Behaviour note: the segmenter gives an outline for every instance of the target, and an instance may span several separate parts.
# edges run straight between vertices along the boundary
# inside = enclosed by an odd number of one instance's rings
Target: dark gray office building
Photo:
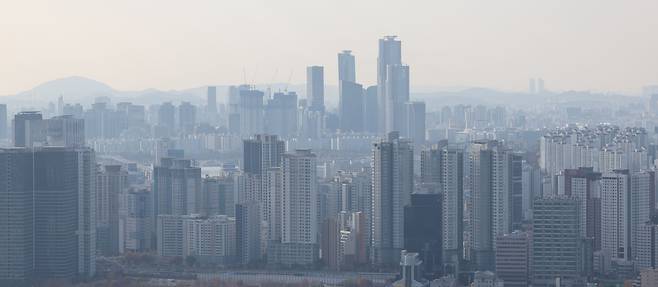
[[[9,286],[28,284],[31,279],[54,279],[73,280],[93,277],[95,273],[95,198],[96,192],[95,179],[95,155],[91,149],[82,148],[45,147],[32,149],[16,148],[0,150],[0,179],[6,184],[0,185],[0,211],[5,214],[0,219],[0,264],[0,282]]]

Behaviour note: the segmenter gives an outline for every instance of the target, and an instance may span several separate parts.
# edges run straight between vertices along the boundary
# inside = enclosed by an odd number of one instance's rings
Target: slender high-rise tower
[[[388,65],[387,69],[385,87],[385,121],[386,132],[397,131],[401,132],[406,130],[405,124],[405,105],[409,100],[409,67],[405,65]]]
[[[119,199],[120,195],[128,186],[128,173],[121,169],[121,165],[105,165],[103,170],[99,171],[97,177],[97,190],[96,207],[97,215],[96,219],[97,239],[97,248],[104,256],[114,256],[119,255]]]
[[[217,103],[216,99],[217,95],[217,91],[215,86],[209,86],[207,89],[207,112],[210,114],[215,115],[217,112]]]
[[[364,130],[365,122],[375,120],[364,115],[365,109],[364,105],[365,93],[363,86],[355,82],[355,60],[351,52],[346,50],[338,54],[339,78],[339,110],[340,130],[345,131],[360,132]]]
[[[373,155],[373,204],[372,227],[372,250],[371,255],[373,264],[380,265],[392,265],[397,263],[400,252],[404,247],[404,206],[410,204],[410,197],[414,187],[413,180],[413,149],[410,141],[399,139],[399,133],[391,132],[387,139],[375,144]]]
[[[469,214],[471,241],[476,263],[481,270],[491,270],[494,266],[494,240],[499,235],[510,233],[512,229],[513,207],[513,195],[521,192],[521,159],[519,155],[513,153],[500,142],[496,141],[477,141],[471,144],[468,161],[468,179],[467,186],[471,193]]]
[[[324,68],[321,66],[308,66],[307,69],[307,80],[306,87],[307,85],[306,95],[309,107],[309,110],[314,111],[324,112]]]
[[[356,82],[355,59],[354,55],[352,55],[350,50],[345,50],[338,54],[339,81],[343,81]]]
[[[443,198],[442,202],[443,206],[442,224],[443,226],[443,252],[445,268],[445,272],[449,274],[458,274],[463,255],[463,238],[464,206],[463,202],[464,154],[463,149],[459,147],[449,146],[443,148],[440,152],[440,167],[439,165],[440,182]]]
[[[316,165],[316,155],[309,150],[297,150],[293,153],[284,155],[282,166],[282,179],[280,225],[274,223],[275,228],[280,226],[281,240],[277,242],[271,242],[268,252],[268,262],[286,265],[305,265],[314,263],[318,257],[318,219]]]
[[[401,66],[401,42],[395,38],[397,36],[386,36],[379,40],[378,68],[377,73],[377,92],[378,114],[378,130],[382,133],[388,131],[386,127],[387,119],[387,103],[388,105],[387,96],[387,80],[389,79],[388,72],[389,66]]]
[[[264,92],[252,89],[245,89],[241,87],[239,90],[239,114],[238,118],[240,134],[244,137],[249,137],[255,134],[263,133],[264,121],[263,123],[264,111],[263,100]]]

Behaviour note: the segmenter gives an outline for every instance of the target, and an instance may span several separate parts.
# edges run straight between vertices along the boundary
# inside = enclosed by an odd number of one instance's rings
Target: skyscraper
[[[229,87],[227,103],[228,107],[228,129],[230,133],[235,134],[240,134],[241,122],[241,107],[240,109],[241,98],[240,94],[242,90],[251,90],[250,86],[246,85],[242,85],[238,86],[231,86]]]
[[[378,86],[370,86],[365,89],[364,98],[364,109],[363,113],[364,121],[364,131],[370,133],[377,133],[378,131],[379,118],[378,111]]]
[[[120,194],[119,201],[119,253],[130,252],[145,252],[154,249],[152,237],[155,227],[152,219],[153,213],[152,209],[153,205],[152,193],[150,189],[143,187],[132,187],[125,190]]]
[[[172,103],[168,102],[164,102],[159,108],[158,113],[158,125],[162,127],[171,131],[175,129],[175,108]]]
[[[14,146],[19,147],[32,147],[34,143],[41,143],[45,142],[45,135],[41,112],[28,111],[26,112],[21,112],[15,115],[14,120]]]
[[[217,119],[217,88],[214,86],[208,86],[207,89],[207,104],[206,108],[207,116],[211,123],[215,123]]]
[[[264,113],[263,99],[264,92],[248,88],[240,88],[239,90],[239,121],[240,133],[243,137],[249,137],[253,135],[262,133],[264,125],[263,119]]]
[[[201,212],[201,207],[204,203],[201,196],[201,172],[200,168],[191,166],[191,161],[183,159],[162,158],[160,165],[154,166],[153,175],[154,219],[159,215],[184,215]]]
[[[234,176],[228,175],[230,176],[216,177],[204,177],[202,181],[202,193],[206,201],[204,214],[211,216],[214,215],[227,215],[233,217],[235,216],[235,207],[237,196],[237,189],[239,185],[236,182]]]
[[[0,267],[0,285],[9,286],[28,283],[34,275],[34,195],[32,169],[32,154],[20,149],[8,149],[0,151],[0,179],[3,183],[0,187],[0,194],[2,198],[0,202],[0,231]]]
[[[403,125],[400,131],[404,132],[403,136],[412,140],[416,148],[420,148],[425,144],[426,136],[426,129],[425,125],[426,117],[426,107],[424,102],[415,101],[413,102],[408,102],[404,103],[404,108]]]
[[[45,126],[46,140],[48,146],[77,147],[81,147],[85,146],[85,129],[84,120],[74,118],[69,115],[62,115],[64,116],[59,116],[46,120]]]
[[[95,158],[93,150],[84,148],[38,147],[33,149],[8,149],[0,150],[0,178],[4,184],[0,186],[0,191],[7,200],[0,200],[4,214],[0,223],[0,229],[8,231],[1,232],[3,239],[0,243],[0,262],[9,269],[3,268],[0,272],[0,282],[23,283],[34,278],[45,279],[61,279],[68,280],[93,277],[95,273],[95,257],[96,253],[95,240],[95,196],[96,192],[95,179]]]
[[[58,116],[48,119],[42,119],[40,113],[36,112],[23,112],[16,115],[14,120],[15,134],[15,145],[23,147],[46,146],[73,147],[84,147],[85,143],[85,127],[84,120],[74,118],[70,115]]]
[[[634,253],[636,268],[640,270],[647,268],[654,269],[658,267],[658,222],[650,221],[643,224],[637,228],[638,232],[634,234],[634,239],[637,243],[637,247],[634,251]]]
[[[306,98],[307,96],[308,106],[309,110],[314,111],[324,112],[325,108],[324,103],[324,68],[321,66],[308,66],[307,69]]]
[[[96,214],[97,235],[97,248],[104,256],[114,256],[118,255],[120,251],[119,244],[119,202],[120,195],[128,186],[128,175],[126,171],[122,170],[120,165],[105,165],[102,170],[98,172],[96,183],[97,183]]]
[[[340,130],[346,132],[362,132],[364,129],[364,122],[373,119],[369,119],[364,116],[364,91],[362,85],[353,82],[340,80],[339,85],[339,108]]]
[[[613,173],[603,173],[601,180],[601,249],[606,258],[611,259],[631,260],[631,237],[630,198],[631,200],[630,191],[631,187],[630,176],[627,170],[622,171],[616,171]]]
[[[594,250],[600,250],[601,246],[601,208],[600,185],[601,173],[594,172],[592,168],[581,168],[577,169],[568,169],[564,171],[562,181],[565,185],[558,187],[558,194],[563,194],[577,199],[580,205],[580,219],[581,235],[593,239],[593,246]]]
[[[298,243],[317,244],[317,210],[315,205],[317,200],[316,155],[309,150],[296,150],[295,152],[284,155],[283,160],[283,195],[282,202],[283,206],[282,231],[282,241],[288,243]]]
[[[535,199],[533,206],[532,262],[532,280],[533,286],[552,286],[558,276],[563,283],[577,285],[582,282],[581,271],[584,263],[582,256],[582,240],[580,224],[580,205],[577,200],[566,197],[559,198],[545,198]]]
[[[238,262],[243,265],[255,263],[260,260],[261,250],[261,223],[259,203],[255,201],[237,203],[235,209],[236,217],[236,242],[237,248],[236,253],[238,257]]]
[[[385,120],[386,132],[397,131],[402,131],[406,130],[405,123],[405,105],[409,100],[409,66],[399,64],[393,65],[388,64],[387,68],[385,86]]]
[[[442,202],[443,249],[444,263],[446,267],[445,272],[451,274],[458,274],[459,269],[463,256],[464,210],[464,153],[462,148],[450,146],[441,150],[440,175],[440,179],[441,189],[443,197]]]
[[[631,256],[637,263],[642,243],[638,235],[648,222],[651,222],[655,216],[655,200],[656,180],[654,171],[643,171],[639,172],[631,173],[630,206],[630,217],[631,247]]]
[[[396,39],[396,36],[386,36],[379,40],[379,46],[377,78],[378,127],[380,132],[383,133],[389,131],[386,123],[388,122],[387,107],[388,103],[387,96],[392,93],[387,92],[388,87],[387,83],[389,78],[388,74],[389,66],[401,66],[401,42]]]
[[[250,139],[245,139],[243,142],[243,168],[244,172],[254,174],[264,174],[267,169],[271,167],[280,167],[282,162],[282,157],[285,151],[285,143],[275,135],[259,134]]]
[[[298,126],[297,103],[297,95],[295,92],[281,93],[274,93],[271,99],[268,100],[265,113],[265,131],[271,134],[278,135],[282,137],[286,137],[296,135]]]
[[[411,204],[404,207],[404,249],[410,252],[418,253],[423,263],[423,268],[424,278],[439,278],[443,272],[443,245],[442,241],[443,237],[442,222],[439,220],[442,216],[442,198],[441,194],[425,194],[417,193],[411,195]]]
[[[274,243],[268,254],[268,261],[272,255],[272,261],[285,265],[300,264],[311,264],[318,258],[318,241],[317,243],[318,229],[317,188],[316,169],[316,156],[309,150],[296,150],[295,152],[284,155],[282,164],[283,178],[281,228],[281,240],[279,244]]]
[[[350,50],[345,50],[338,54],[338,65],[339,81],[343,81],[356,82],[355,58],[352,54]]]
[[[188,134],[193,133],[196,122],[196,116],[197,110],[195,106],[188,102],[182,102],[178,108],[179,130],[184,133]]]
[[[521,158],[513,153],[500,142],[494,141],[476,141],[471,144],[468,161],[468,176],[469,180],[467,183],[471,193],[471,207],[469,212],[471,223],[470,230],[472,241],[472,247],[475,254],[475,261],[480,270],[492,270],[494,266],[494,241],[497,236],[511,232],[513,213],[513,194],[521,195],[521,183],[522,177]]]
[[[373,198],[372,233],[372,263],[379,265],[389,265],[396,264],[398,255],[404,247],[404,206],[410,204],[410,197],[413,190],[413,149],[410,141],[399,139],[399,133],[393,132],[388,134],[388,139],[375,144],[373,155]]]
[[[497,276],[505,282],[505,286],[516,286],[521,287],[528,286],[528,282],[530,273],[530,243],[531,238],[528,232],[524,232],[516,231],[509,234],[499,235],[496,240],[496,251],[495,268]]]
[[[365,92],[362,85],[356,83],[355,59],[350,50],[345,50],[338,54],[339,80],[339,126],[342,131],[362,132],[364,129],[365,120],[375,120],[364,115],[364,106]]]

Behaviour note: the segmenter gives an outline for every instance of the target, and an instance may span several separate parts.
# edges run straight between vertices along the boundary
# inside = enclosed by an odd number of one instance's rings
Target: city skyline
[[[120,90],[164,89],[182,89],[212,84],[289,82],[303,84],[307,65],[325,66],[326,84],[337,85],[336,51],[353,50],[359,82],[367,86],[376,82],[376,39],[386,35],[397,35],[405,42],[403,63],[412,67],[411,86],[458,87],[478,86],[506,90],[526,90],[528,78],[540,77],[545,79],[547,88],[557,90],[597,90],[638,94],[642,86],[657,83],[658,57],[652,57],[658,43],[651,35],[658,22],[651,14],[658,4],[651,1],[635,1],[634,5],[589,0],[566,4],[554,1],[529,2],[511,0],[502,2],[467,1],[458,3],[421,3],[406,5],[399,3],[362,1],[348,5],[321,3],[312,4],[296,1],[221,3],[204,2],[186,6],[168,2],[158,2],[157,9],[153,9],[154,2],[125,2],[109,3],[70,1],[55,4],[46,2],[14,3],[0,8],[0,37],[7,39],[0,51],[0,95],[14,94],[50,80],[76,75],[84,76],[106,82]],[[378,15],[364,17],[373,7],[377,7]],[[330,33],[336,29],[344,32]]]
[[[529,4],[523,0],[395,3],[367,0],[356,3],[294,1],[221,3],[119,2],[107,3],[67,0],[27,8],[21,3],[10,8],[32,12],[31,17],[5,16],[0,3],[0,37],[8,30],[18,39],[0,47],[0,62],[9,57],[10,77],[0,65],[0,91],[24,84],[21,77],[37,80],[49,73],[84,71],[101,74],[52,80],[14,96],[0,97],[0,286],[277,286],[397,287],[658,286],[658,86],[639,82],[652,82],[656,43],[651,32],[656,4],[629,5],[590,0],[575,3],[543,0]],[[642,94],[572,89],[572,85],[612,89],[635,86]],[[466,82],[484,86],[455,88],[437,91],[440,85],[462,85]],[[39,45],[27,45],[45,32],[43,40],[58,39]],[[159,88],[126,90],[132,84]],[[167,89],[181,85],[195,85],[183,90]],[[275,67],[273,78],[261,71]],[[111,79],[108,85],[91,78]]]

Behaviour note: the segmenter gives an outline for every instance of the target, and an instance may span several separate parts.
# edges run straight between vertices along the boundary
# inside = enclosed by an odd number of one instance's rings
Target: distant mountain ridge
[[[0,103],[7,103],[15,107],[30,107],[37,108],[46,106],[48,102],[56,103],[60,95],[64,98],[65,103],[80,103],[87,106],[94,102],[94,98],[104,96],[110,98],[113,103],[125,101],[146,105],[168,101],[174,102],[187,101],[197,105],[205,105],[206,91],[206,86],[186,89],[165,91],[152,88],[139,91],[119,91],[104,83],[90,78],[78,76],[72,76],[45,82],[27,91],[21,92],[15,95],[0,97]],[[488,88],[470,87],[456,88],[445,90],[436,89],[434,92],[429,86],[423,86],[417,93],[412,90],[411,95],[412,100],[421,100],[426,102],[429,111],[437,109],[442,106],[462,104],[473,105],[481,104],[486,105],[502,105],[510,107],[526,107],[544,104],[579,105],[577,106],[597,105],[609,103],[641,103],[642,98],[613,94],[596,93],[587,91],[570,91],[559,93],[532,94],[520,92],[506,92]],[[305,98],[305,84],[299,84],[273,83],[256,85],[256,88],[265,91],[269,89],[272,93],[285,90],[297,92],[300,98]],[[327,85],[325,91],[325,103],[330,111],[338,105],[338,86]],[[229,85],[217,85],[218,102],[224,102],[227,97]]]

